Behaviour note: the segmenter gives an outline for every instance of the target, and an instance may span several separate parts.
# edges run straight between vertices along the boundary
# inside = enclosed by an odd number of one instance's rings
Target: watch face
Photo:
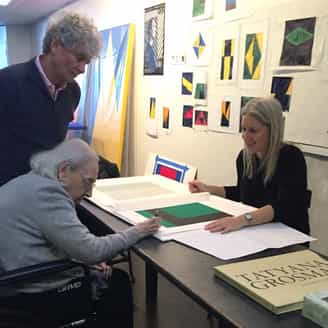
[[[246,213],[248,214],[245,214],[245,217],[248,222],[252,221],[253,218],[251,214],[250,213]]]

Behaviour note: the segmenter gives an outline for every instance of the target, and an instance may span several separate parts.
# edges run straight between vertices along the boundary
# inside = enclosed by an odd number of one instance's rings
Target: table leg
[[[147,263],[145,263],[146,279],[146,301],[147,305],[156,304],[157,300],[157,296],[158,274],[151,264]]]

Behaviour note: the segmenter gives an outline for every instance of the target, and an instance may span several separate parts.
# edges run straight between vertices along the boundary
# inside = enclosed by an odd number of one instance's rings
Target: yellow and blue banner
[[[115,163],[121,168],[122,160],[126,119],[127,104],[132,62],[132,56],[135,33],[135,26],[132,24],[127,24],[102,31],[103,46],[101,52],[100,57],[95,64],[95,80],[94,82],[97,87],[95,91],[98,95],[98,101],[93,104],[96,108],[96,114],[92,142],[93,146],[99,155]]]

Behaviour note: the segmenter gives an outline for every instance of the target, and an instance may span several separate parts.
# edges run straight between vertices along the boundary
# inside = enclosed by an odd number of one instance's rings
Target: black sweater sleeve
[[[253,178],[248,178],[243,176],[243,151],[240,152],[236,161],[237,167],[238,180],[236,186],[225,186],[226,198],[236,201],[240,201],[246,204],[259,208],[268,205],[272,206],[274,213],[273,221],[279,221],[305,233],[309,233],[309,219],[308,214],[309,200],[309,192],[307,189],[307,172],[305,159],[301,151],[296,147],[292,145],[284,144],[280,151],[274,175],[268,183],[264,185],[263,176],[263,171],[258,172]]]

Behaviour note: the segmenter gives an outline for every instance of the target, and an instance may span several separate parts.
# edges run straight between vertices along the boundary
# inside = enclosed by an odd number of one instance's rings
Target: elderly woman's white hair
[[[98,161],[98,157],[94,150],[86,143],[80,139],[68,139],[63,142],[54,148],[49,150],[40,152],[33,155],[30,160],[30,165],[33,172],[42,176],[54,179],[57,179],[58,169],[61,164],[65,163],[69,165],[73,169],[81,168],[90,161],[94,160]]]
[[[280,149],[283,143],[284,125],[284,119],[282,113],[282,108],[279,102],[275,99],[271,97],[265,98],[255,98],[251,100],[242,108],[241,115],[250,115],[259,121],[259,122],[268,127],[269,131],[269,140],[267,152],[261,160],[261,166],[264,170],[264,183],[266,184],[272,177],[274,173],[278,159]],[[254,176],[257,168],[255,154],[251,154],[245,149],[243,153],[244,168],[244,175],[250,178]]]

